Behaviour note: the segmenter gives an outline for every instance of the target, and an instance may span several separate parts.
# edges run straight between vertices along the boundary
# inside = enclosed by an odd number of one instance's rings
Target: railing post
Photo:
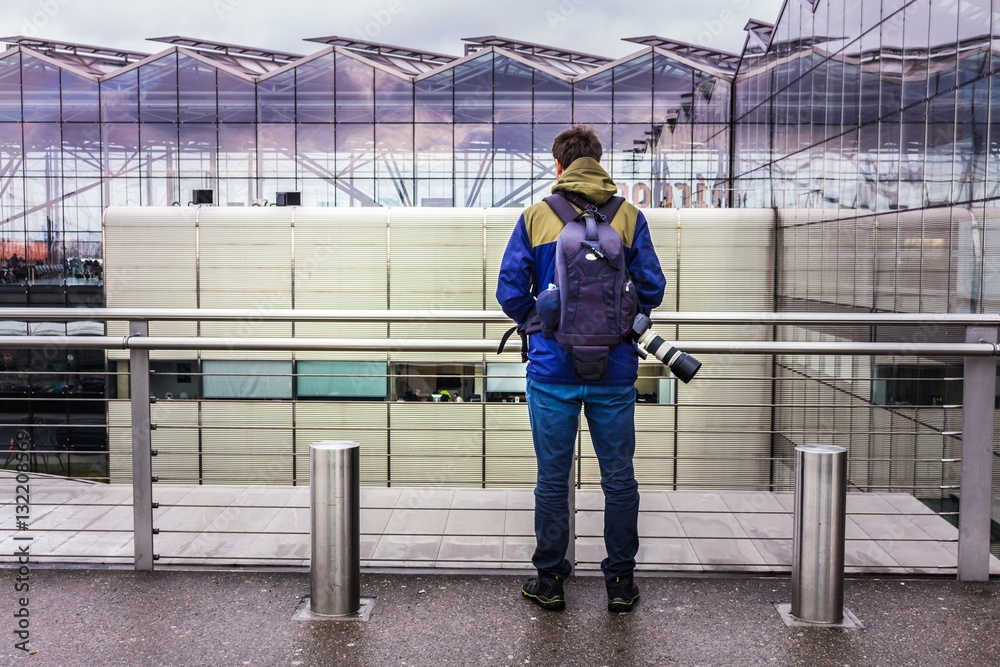
[[[130,393],[132,436],[132,461],[134,536],[134,570],[152,570],[154,557],[153,550],[152,487],[151,453],[150,374],[149,351],[145,349],[130,349]],[[129,336],[148,336],[148,321],[133,321],[129,323]]]
[[[311,550],[310,609],[313,614],[324,616],[349,616],[361,610],[360,585],[360,532],[359,443],[325,441],[310,444]]]
[[[962,450],[959,519],[959,534],[957,571],[959,581],[986,581],[989,577],[990,536],[992,501],[993,447],[997,357],[970,357],[964,359]],[[997,327],[968,326],[966,332],[965,343],[998,343]]]
[[[791,614],[807,622],[834,624],[844,620],[843,591],[846,505],[847,450],[843,447],[824,445],[804,445],[795,447],[795,470],[792,587]]]

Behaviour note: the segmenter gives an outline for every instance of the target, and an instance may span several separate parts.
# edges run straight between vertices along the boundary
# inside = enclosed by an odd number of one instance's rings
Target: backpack
[[[554,282],[536,295],[536,312],[521,325],[507,332],[501,342],[498,353],[516,328],[522,339],[522,360],[527,361],[527,335],[540,332],[547,338],[553,338],[571,352],[575,374],[582,380],[590,382],[602,379],[606,373],[611,349],[621,343],[630,331],[634,319],[639,310],[638,295],[627,270],[625,247],[619,234],[610,223],[625,200],[615,196],[600,207],[573,193],[561,192],[543,199],[565,224],[556,242]]]

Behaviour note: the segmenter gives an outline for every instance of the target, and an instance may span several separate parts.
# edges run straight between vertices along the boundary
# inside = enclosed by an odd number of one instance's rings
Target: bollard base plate
[[[304,596],[297,606],[295,611],[292,616],[292,620],[305,621],[341,622],[348,621],[353,621],[368,622],[375,602],[375,598],[360,598],[361,608],[355,613],[342,616],[329,616],[313,613],[310,608],[310,600],[309,596]]]
[[[806,627],[813,628],[828,628],[849,630],[858,629],[864,629],[864,625],[846,606],[843,610],[843,620],[838,623],[825,623],[806,621],[791,614],[791,603],[774,605],[786,626],[791,627],[802,628]]]

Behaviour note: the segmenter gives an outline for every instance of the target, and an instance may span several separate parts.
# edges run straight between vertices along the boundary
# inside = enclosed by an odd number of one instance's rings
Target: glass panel
[[[530,124],[499,124],[495,126],[495,154],[493,168],[495,205],[504,206],[527,203],[530,198],[533,172],[532,153],[532,129]]]
[[[335,78],[334,53],[330,53],[298,66],[296,70],[296,100],[299,122],[333,122],[335,118]]]
[[[455,124],[454,129],[456,193],[456,205],[472,207],[489,206],[493,205],[491,175],[491,163],[493,151],[492,138],[492,124]]]
[[[217,168],[218,139],[216,126],[207,124],[181,124],[179,130],[180,145],[179,158],[179,173],[183,183],[177,203],[186,202],[191,189],[211,188],[218,175]],[[220,192],[219,205],[226,205],[229,201],[222,199]]]
[[[101,142],[100,127],[97,123],[91,124],[78,123],[64,125],[62,135],[62,152],[63,173],[68,176],[88,177],[95,180],[99,180],[101,176],[100,162],[101,158]]]
[[[294,179],[296,175],[295,142],[295,126],[287,124],[262,124],[258,125],[258,153],[260,164],[259,177],[264,178],[283,178]],[[275,201],[275,192],[265,192],[261,195],[271,201]]]
[[[138,70],[132,70],[124,74],[102,81],[100,85],[101,90],[102,118],[103,122],[137,122],[139,97],[138,86]]]
[[[627,122],[650,122],[652,113],[652,53],[613,68],[613,107],[614,119],[616,123]]]
[[[178,122],[178,79],[176,59],[176,54],[172,54],[161,59],[142,66],[139,71],[140,115],[141,122]]]
[[[225,361],[203,360],[203,389],[205,398],[236,399],[292,399],[292,363],[283,361]]]
[[[689,68],[680,65],[674,61],[656,53],[653,64],[653,90],[654,120],[659,123],[666,122],[685,122],[689,119],[683,118],[683,100],[690,99],[693,87],[693,71]]]
[[[430,124],[416,123],[415,128],[416,171],[419,177],[449,178],[453,177],[453,137],[452,124]]]
[[[613,72],[609,70],[602,73],[577,81],[574,85],[574,107],[573,122],[578,124],[585,123],[605,123],[610,122],[612,109],[612,84]]]
[[[292,69],[258,83],[258,122],[265,123],[280,123],[295,122],[295,75],[296,71]]]
[[[442,72],[416,82],[415,87],[415,117],[417,122],[451,122],[453,118],[454,90],[454,69],[449,69]]]
[[[338,52],[336,60],[336,88],[337,122],[374,122],[374,68]]]
[[[211,123],[217,121],[217,106],[216,69],[194,58],[179,54],[178,77],[180,122],[192,122]]]
[[[368,124],[337,124],[336,129],[337,163],[338,172],[341,178],[354,177],[364,177],[369,178],[375,176],[374,155],[374,125]]]
[[[381,400],[386,398],[388,390],[387,373],[387,364],[382,362],[310,361],[298,361],[297,366],[297,394],[299,398],[310,397],[339,398],[373,398]]]
[[[297,131],[298,153],[298,161],[300,165],[300,176],[333,180],[336,176],[336,157],[335,126],[331,124],[300,124]],[[303,200],[303,205],[320,205],[316,203],[308,204]]]
[[[217,74],[218,80],[218,107],[219,121],[225,123],[251,123],[256,121],[256,87],[252,82],[220,70]]]
[[[570,124],[572,116],[572,84],[566,81],[537,70],[534,73],[534,104],[533,121],[541,123],[555,123]]]
[[[61,73],[62,109],[62,119],[66,122],[99,122],[99,84],[94,80],[79,76],[64,70]]]
[[[0,59],[0,122],[21,122],[21,73],[19,53]]]
[[[177,185],[176,181],[178,157],[178,124],[158,124],[142,123],[139,129],[140,143],[141,147],[139,173],[143,180],[142,205],[167,206],[178,200]]]
[[[413,206],[412,195],[413,190],[412,179],[414,174],[413,155],[413,124],[375,124],[377,149],[376,176],[389,181],[379,191],[380,202],[384,205],[394,205]]]
[[[483,56],[474,59],[454,68],[455,76],[455,122],[492,122],[493,74],[492,53],[488,53]]]
[[[495,122],[501,123],[510,122],[530,122],[532,118],[532,83],[535,70],[507,57],[497,55],[494,59],[494,90]],[[569,101],[567,98],[566,103],[568,108]]]
[[[59,68],[23,53],[22,81],[24,112],[24,121],[56,121],[60,120]]]
[[[412,82],[377,69],[375,73],[376,107],[376,122],[413,122],[413,96],[414,92]]]
[[[219,127],[218,139],[219,147],[218,169],[220,179],[240,179],[247,183],[253,184],[257,174],[256,153],[256,129],[253,125],[223,124]],[[244,199],[248,201],[253,198],[254,187],[250,186],[245,197],[231,199],[237,201]],[[185,172],[185,177],[192,177],[195,175]],[[220,195],[220,201],[227,201],[226,197]]]

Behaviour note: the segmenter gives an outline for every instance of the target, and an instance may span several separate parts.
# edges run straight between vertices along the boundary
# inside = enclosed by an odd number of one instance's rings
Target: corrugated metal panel
[[[199,452],[198,405],[195,401],[186,402],[157,402],[151,406],[151,421],[159,425],[151,434],[152,447],[158,451],[158,455],[152,459],[153,473],[165,482],[175,481],[196,483],[199,478]]]
[[[202,308],[250,308],[265,313],[270,310],[291,308],[291,222],[294,209],[282,207],[249,209],[208,207],[202,209],[199,218],[200,270],[200,303]],[[290,337],[292,328],[290,323],[268,323],[252,321],[236,323],[202,322],[201,331],[204,337]],[[201,357],[205,359],[265,359],[276,360],[291,359],[291,352],[204,351]]]
[[[361,482],[385,484],[388,477],[388,408],[386,403],[309,402],[299,402],[295,405],[296,443],[297,458],[296,477],[304,484],[309,482],[309,443],[327,440],[342,440],[358,442],[361,447],[360,454]]]
[[[206,479],[218,483],[235,482],[258,484],[292,484],[292,404],[287,402],[270,402],[203,401],[202,406],[202,429],[203,467]]]
[[[392,210],[389,222],[390,246],[389,305],[393,309],[463,310],[484,308],[484,246],[483,209],[398,208]],[[459,338],[482,339],[483,326],[479,324],[418,323],[390,325],[390,336],[394,338]],[[423,353],[401,352],[393,354],[393,360],[438,361],[441,355]],[[482,361],[482,354],[448,354],[448,361]]]
[[[131,406],[129,400],[108,400],[109,477],[112,484],[132,484],[132,457]]]
[[[486,426],[486,481],[488,486],[499,487],[519,486],[534,487],[536,475],[536,463],[526,403],[510,404],[485,404]]]
[[[388,208],[352,209],[349,221],[335,219],[325,209],[297,209],[294,234],[295,292],[295,307],[301,309],[362,309],[379,310],[388,308],[388,235],[387,224]],[[384,324],[356,324],[298,323],[295,328],[296,337],[321,338],[352,338],[385,339],[389,328]],[[385,360],[386,354],[344,352],[304,352],[296,355],[300,359]]]
[[[484,218],[485,232],[485,265],[484,306],[486,310],[495,311],[501,310],[495,296],[499,269],[506,246],[522,210],[511,208],[492,208],[486,210]],[[486,338],[495,340],[500,338],[513,322],[508,325],[486,325]]]
[[[170,207],[164,208],[150,207],[112,208],[106,210],[104,221],[105,285],[107,307],[126,308],[197,308],[196,281],[196,247],[195,224],[197,209]],[[197,330],[194,323],[155,322],[150,325],[150,336],[193,336]],[[153,351],[150,358],[196,359],[196,352],[167,352]],[[108,336],[128,335],[128,323],[108,323]],[[127,359],[129,352],[122,350],[109,350],[108,359]]]
[[[390,473],[393,484],[439,486],[480,486],[483,478],[483,404],[427,403],[421,404],[393,403],[389,405],[392,430],[389,445],[391,452]]]

